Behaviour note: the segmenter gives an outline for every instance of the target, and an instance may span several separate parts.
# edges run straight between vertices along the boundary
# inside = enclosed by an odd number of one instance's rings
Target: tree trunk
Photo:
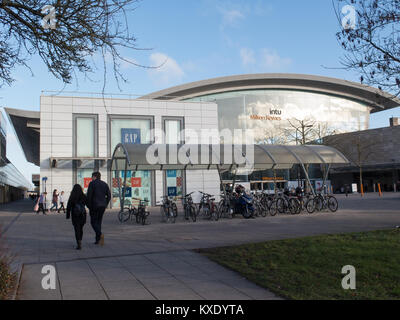
[[[360,190],[361,194],[362,194],[364,190],[363,187],[362,171],[362,167],[360,165]]]

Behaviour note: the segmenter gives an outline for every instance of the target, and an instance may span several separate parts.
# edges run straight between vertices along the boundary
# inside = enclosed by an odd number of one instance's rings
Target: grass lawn
[[[212,260],[239,273],[249,280],[287,299],[400,299],[400,230],[390,230],[344,234],[318,236],[243,245],[239,246],[196,250]],[[351,265],[356,268],[356,290],[344,290],[341,285],[342,280],[345,274],[341,274],[342,266]]]

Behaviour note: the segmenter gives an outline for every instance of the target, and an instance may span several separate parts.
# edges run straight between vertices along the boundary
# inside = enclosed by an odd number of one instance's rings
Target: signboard
[[[173,197],[177,196],[177,187],[168,187],[168,195],[169,197]]]
[[[44,182],[45,182],[49,179],[47,177],[43,177],[42,180]]]
[[[167,170],[167,177],[170,178],[176,178],[177,176],[177,171],[175,170]]]
[[[275,177],[277,178],[271,177],[262,177],[262,180],[265,181],[276,181],[281,180],[279,181],[286,180],[282,177]]]
[[[143,180],[140,178],[131,178],[131,186],[134,188],[140,188],[142,185],[141,181]]]
[[[130,188],[122,188],[122,194],[125,190],[125,198],[132,198],[132,188],[128,187]]]
[[[141,130],[139,129],[132,129],[122,128],[121,131],[121,139],[122,143],[127,144],[141,144]]]
[[[92,178],[84,178],[84,187],[85,189],[89,187],[89,185],[92,180]]]
[[[352,184],[352,191],[353,193],[357,193],[358,192],[358,188],[357,184]]]

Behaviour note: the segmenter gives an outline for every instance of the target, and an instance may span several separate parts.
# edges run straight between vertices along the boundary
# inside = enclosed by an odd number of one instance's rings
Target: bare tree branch
[[[76,71],[85,75],[92,73],[95,67],[90,58],[99,53],[105,65],[110,56],[114,76],[118,84],[127,81],[121,72],[120,63],[122,62],[145,68],[153,68],[138,64],[122,56],[122,50],[144,50],[136,47],[136,38],[129,32],[127,14],[136,8],[137,0],[25,0],[0,1],[0,86],[6,84],[11,85],[14,80],[11,74],[13,69],[19,65],[28,66],[28,61],[32,55],[39,55],[51,73],[65,83],[71,83]],[[41,12],[45,5],[54,6],[56,14],[56,29],[45,29],[42,24],[44,16]]]
[[[341,62],[345,69],[359,71],[361,82],[377,87],[381,90],[385,90],[396,96],[400,96],[400,1],[396,0],[333,0],[335,11],[340,25],[341,31],[337,33],[337,38],[339,43],[346,52]],[[355,28],[344,28],[342,24],[341,9],[345,5],[350,5],[355,9],[356,15]]]

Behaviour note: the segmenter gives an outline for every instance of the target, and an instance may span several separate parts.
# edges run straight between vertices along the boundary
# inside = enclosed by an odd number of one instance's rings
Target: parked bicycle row
[[[161,222],[175,223],[178,216],[178,206],[176,201],[182,201],[182,207],[183,211],[182,215],[184,220],[195,222],[199,219],[205,219],[216,221],[223,218],[227,219],[231,219],[238,215],[242,216],[246,219],[259,217],[274,216],[278,214],[299,214],[305,212],[310,214],[327,210],[335,213],[338,209],[338,201],[334,196],[326,194],[316,194],[316,195],[305,193],[292,194],[280,191],[275,194],[270,194],[262,192],[257,193],[248,193],[243,186],[237,185],[234,191],[227,191],[219,196],[221,200],[217,203],[214,195],[199,191],[201,195],[201,199],[199,203],[195,204],[192,197],[193,192],[178,198],[173,199],[167,196],[161,197],[160,208]],[[133,198],[139,202],[138,206],[131,205],[127,206],[119,214],[119,219],[121,223],[129,221],[134,221],[139,224],[145,225],[149,214],[146,207],[150,201]]]

